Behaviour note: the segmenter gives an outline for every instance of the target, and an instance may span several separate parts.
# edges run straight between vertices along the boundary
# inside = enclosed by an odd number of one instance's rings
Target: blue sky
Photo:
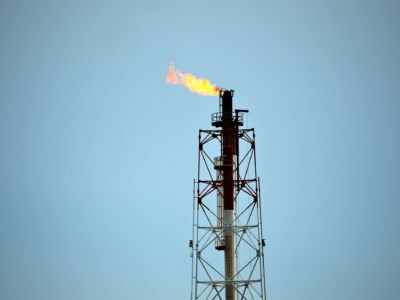
[[[235,89],[234,106],[249,109],[248,126],[256,128],[257,164],[262,185],[263,217],[266,248],[267,298],[272,299],[395,299],[400,297],[400,202],[400,23],[400,4],[396,1],[311,1],[87,1],[16,1],[0,2],[0,298],[9,300],[26,299],[188,299],[190,295],[190,252],[188,246],[192,223],[192,182],[197,173],[197,129],[210,129],[210,114],[218,110],[218,98],[195,95],[180,86],[165,84],[165,77],[172,60],[181,70],[206,77],[222,88]]]

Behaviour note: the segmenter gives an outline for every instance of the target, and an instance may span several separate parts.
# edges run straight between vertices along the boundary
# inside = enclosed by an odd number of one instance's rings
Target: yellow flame
[[[219,88],[212,84],[208,79],[202,78],[196,78],[193,74],[187,73],[182,73],[179,69],[175,70],[174,64],[172,63],[169,68],[168,74],[167,75],[166,82],[172,84],[181,84],[185,86],[192,92],[207,96],[215,96],[219,95]]]

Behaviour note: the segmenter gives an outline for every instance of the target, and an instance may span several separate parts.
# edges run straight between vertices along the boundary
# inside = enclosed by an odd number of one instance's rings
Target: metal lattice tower
[[[227,300],[248,299],[266,299],[265,292],[265,281],[263,247],[265,243],[262,234],[260,187],[256,169],[255,140],[255,134],[254,129],[242,129],[243,123],[243,114],[249,112],[245,110],[232,110],[232,103],[233,91],[224,90],[220,92],[220,111],[212,115],[212,125],[218,129],[210,130],[199,130],[198,176],[194,183],[193,220],[193,240],[189,241],[192,249],[192,288],[191,299],[223,299]]]

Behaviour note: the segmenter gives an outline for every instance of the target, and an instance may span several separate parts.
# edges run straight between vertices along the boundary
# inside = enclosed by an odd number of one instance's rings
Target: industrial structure
[[[256,168],[255,135],[254,128],[248,129],[243,129],[245,110],[233,110],[233,90],[220,90],[219,95],[219,112],[212,114],[211,122],[215,129],[207,130],[199,129],[198,166],[198,176],[194,181],[193,202],[193,237],[189,245],[192,249],[192,282],[191,299],[223,299],[228,300],[251,299],[266,299],[265,290],[265,280],[263,248],[265,244],[262,233],[260,186]]]

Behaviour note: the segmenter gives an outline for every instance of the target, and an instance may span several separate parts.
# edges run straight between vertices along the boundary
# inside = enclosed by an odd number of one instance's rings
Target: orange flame
[[[192,92],[198,93],[202,95],[209,96],[215,96],[219,95],[219,88],[212,84],[208,79],[202,78],[196,78],[193,74],[187,73],[182,73],[178,68],[176,71],[173,63],[169,66],[169,70],[167,75],[166,82],[172,84],[181,84],[185,86]]]

